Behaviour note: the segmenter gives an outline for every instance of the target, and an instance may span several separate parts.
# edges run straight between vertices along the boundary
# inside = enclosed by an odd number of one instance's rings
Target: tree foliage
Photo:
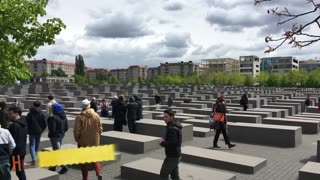
[[[68,75],[62,70],[63,69],[59,67],[57,70],[52,70],[51,72],[51,76],[64,77],[68,77]]]
[[[65,26],[61,20],[57,18],[48,19],[43,23],[38,22],[38,18],[46,15],[45,7],[47,6],[49,0],[1,0],[0,5],[0,69],[2,72],[0,78],[0,84],[14,84],[16,80],[22,80],[29,79],[32,75],[24,59],[25,55],[30,58],[36,55],[38,48],[46,44],[50,45],[55,43],[54,39],[56,35],[58,35]]]
[[[286,29],[282,36],[283,37],[274,38],[271,36],[267,36],[265,39],[266,43],[271,42],[279,42],[276,47],[270,47],[264,52],[267,53],[274,51],[280,47],[285,43],[292,45],[292,47],[296,47],[301,48],[308,46],[316,42],[320,41],[320,16],[319,11],[320,7],[320,3],[316,4],[315,0],[305,0],[310,8],[310,10],[296,14],[291,12],[290,10],[285,7],[283,8],[274,8],[267,11],[268,13],[279,17],[278,25],[282,25],[287,23],[291,23],[291,29]],[[296,24],[295,21],[302,18],[308,16],[309,21],[302,24]],[[312,34],[308,32],[308,29],[312,27],[312,26],[316,27],[318,30],[316,34]],[[267,1],[271,2],[273,0],[254,0],[255,5],[256,5],[261,3]],[[280,18],[284,18],[284,20],[280,20]]]
[[[86,74],[85,69],[85,65],[82,55],[79,55],[75,57],[75,67],[76,65],[75,70],[75,74],[79,76],[85,76]]]

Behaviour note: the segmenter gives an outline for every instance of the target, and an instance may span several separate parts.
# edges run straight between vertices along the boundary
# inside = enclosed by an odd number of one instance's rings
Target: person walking
[[[135,101],[134,97],[130,97],[129,100],[129,104],[127,106],[127,114],[128,126],[130,133],[135,133],[135,122],[137,119],[138,108],[138,104]]]
[[[118,98],[119,97],[115,96],[114,97],[110,104],[112,109],[112,112],[111,117],[114,118],[115,116],[115,111],[118,100]]]
[[[155,94],[155,97],[156,109],[160,109],[159,108],[162,103],[161,97],[157,94]]]
[[[100,136],[103,131],[102,124],[99,116],[94,110],[90,108],[90,101],[86,99],[82,101],[83,111],[76,117],[75,122],[73,134],[74,134],[74,138],[77,143],[79,148],[84,147],[96,146],[100,145]],[[102,172],[101,167],[99,162],[96,162],[92,164],[94,164],[95,170],[97,177],[98,180],[102,180]],[[82,174],[83,180],[88,180],[88,164],[82,164],[81,167]]]
[[[62,141],[65,135],[65,134],[68,130],[68,121],[65,113],[61,104],[55,103],[57,104],[53,104],[52,107],[53,116],[48,118],[48,127],[49,133],[48,131],[48,136],[50,140],[51,144],[53,150],[58,150],[60,149],[62,145]],[[61,174],[65,174],[68,170],[68,167],[65,165],[60,166],[62,167],[60,171],[57,173]],[[56,167],[50,167],[49,170],[54,171],[56,171]]]
[[[1,103],[0,101],[0,124],[1,128],[8,129],[10,125],[10,122],[7,117],[6,107],[6,103],[2,101]]]
[[[175,116],[174,112],[171,110],[165,110],[164,113],[164,121],[167,125],[166,130],[165,140],[161,139],[160,141],[160,145],[165,148],[165,151],[166,157],[163,162],[160,172],[161,179],[169,180],[169,174],[173,180],[178,180],[180,179],[179,170],[179,164],[181,160],[181,155],[182,133],[182,126],[179,122],[175,120],[174,116]]]
[[[27,123],[25,119],[21,118],[22,110],[18,107],[11,107],[8,112],[8,117],[12,123],[9,128],[9,132],[10,132],[16,144],[16,146],[14,149],[10,158],[11,170],[15,165],[16,174],[19,179],[20,180],[26,180],[26,175],[24,169],[24,161],[26,153],[26,149],[27,135],[28,130]],[[20,163],[16,163],[12,161],[14,160],[19,162],[19,157],[20,159]],[[19,167],[20,165],[21,169]]]
[[[173,104],[173,98],[170,96],[169,95],[167,102],[169,109]]]
[[[97,102],[95,97],[93,97],[90,103],[90,108],[91,106],[92,110],[93,108],[96,113],[98,111],[98,107]]]
[[[144,119],[143,118],[143,103],[141,99],[136,95],[132,96],[134,97],[135,101],[138,105],[137,113],[137,117],[136,120]]]
[[[52,105],[56,103],[58,103],[53,99],[55,98],[51,95],[48,96],[49,103],[48,103],[46,108],[46,112],[48,116],[48,118],[53,116],[52,111]]]
[[[216,132],[213,143],[214,148],[220,148],[217,143],[218,143],[219,138],[221,131],[224,137],[225,143],[230,148],[237,146],[235,144],[231,144],[226,130],[227,119],[226,116],[227,111],[226,106],[224,99],[224,96],[220,96],[222,97],[218,98],[214,107],[215,111],[214,116],[214,122],[215,120],[217,124],[216,129],[215,127]]]
[[[34,107],[30,108],[30,112],[28,113],[26,117],[26,121],[28,126],[29,142],[30,153],[32,158],[32,165],[35,165],[37,158],[37,154],[39,147],[40,143],[40,139],[42,134],[46,128],[47,126],[46,116],[45,115],[40,108],[41,104],[39,101],[35,101],[33,104],[34,104]]]
[[[243,97],[242,95],[240,102],[240,105],[243,106],[243,110],[246,111],[247,111],[248,107],[248,103],[249,103],[247,95],[247,93],[246,91],[244,95],[243,93]]]
[[[0,179],[3,180],[11,180],[10,166],[10,158],[13,151],[16,146],[15,142],[10,132],[6,129],[0,127]]]
[[[122,95],[120,95],[116,104],[115,105],[115,109],[114,124],[113,129],[114,131],[118,131],[122,132],[123,130],[123,125],[127,125],[127,106],[125,102],[124,96]]]
[[[101,117],[110,117],[108,110],[109,109],[109,105],[106,100],[107,99],[102,99],[102,101],[100,105],[101,113]]]

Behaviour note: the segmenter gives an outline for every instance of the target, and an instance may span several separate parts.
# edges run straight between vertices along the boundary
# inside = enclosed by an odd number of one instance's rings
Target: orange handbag
[[[225,118],[224,115],[224,113],[217,113],[217,111],[214,115],[213,119],[216,121],[220,121],[223,122]]]

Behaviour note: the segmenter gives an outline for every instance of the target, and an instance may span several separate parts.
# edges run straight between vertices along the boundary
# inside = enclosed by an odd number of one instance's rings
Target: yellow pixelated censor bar
[[[50,151],[42,152],[38,152],[39,167],[47,167],[64,165],[79,164],[80,164],[103,161],[114,161],[116,157],[115,156],[115,146],[113,145],[106,145],[102,146],[98,146],[82,148],[66,149],[62,150]]]

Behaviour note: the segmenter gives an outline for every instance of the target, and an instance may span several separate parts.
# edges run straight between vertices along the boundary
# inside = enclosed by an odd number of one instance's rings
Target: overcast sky
[[[277,26],[278,19],[266,13],[270,7],[286,7],[294,12],[301,12],[305,10],[309,10],[311,6],[306,4],[304,0],[273,0],[273,3],[267,3],[257,6],[252,5],[254,0],[144,0],[50,0],[47,10],[47,18],[59,17],[67,26],[56,39],[56,45],[41,47],[35,59],[45,59],[73,62],[77,54],[83,55],[86,65],[97,68],[126,68],[131,65],[146,65],[150,67],[158,66],[160,62],[194,61],[199,62],[204,58],[215,58],[228,57],[238,59],[242,55],[257,55],[261,57],[272,56],[282,56],[293,55],[300,60],[318,57],[320,60],[319,43],[301,50],[287,45],[277,51],[270,54],[263,54],[267,46],[263,39],[269,34],[274,36],[281,35],[284,28],[290,28],[292,24]],[[319,28],[313,27],[308,30],[319,34]],[[303,18],[301,22],[309,18]]]

